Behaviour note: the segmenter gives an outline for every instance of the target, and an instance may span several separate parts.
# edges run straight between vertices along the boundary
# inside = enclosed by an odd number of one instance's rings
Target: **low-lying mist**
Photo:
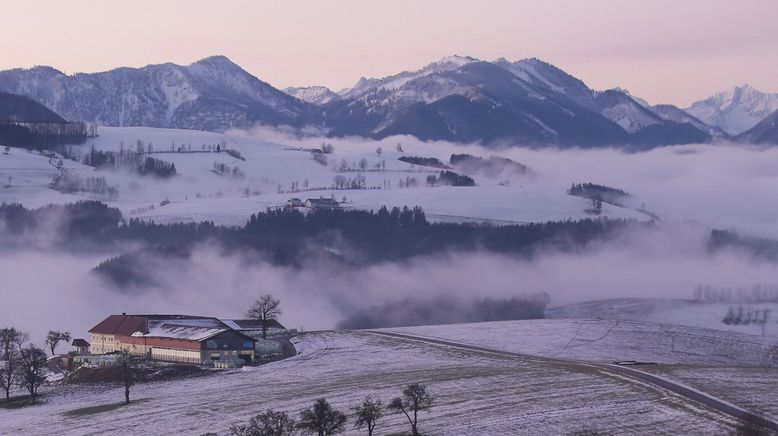
[[[426,302],[441,298],[455,299],[462,303],[450,307],[457,311],[478,300],[519,298],[548,292],[551,306],[596,299],[631,297],[664,298],[692,298],[695,285],[705,283],[735,287],[774,280],[776,265],[735,249],[710,250],[706,229],[693,225],[663,225],[631,232],[609,241],[593,244],[583,251],[562,253],[549,249],[529,259],[483,252],[452,252],[360,267],[354,267],[313,258],[300,268],[277,266],[239,252],[228,254],[218,247],[207,244],[197,245],[186,260],[170,262],[165,257],[151,258],[145,264],[154,279],[152,286],[120,288],[90,271],[105,257],[36,250],[0,253],[0,274],[3,290],[0,305],[0,325],[11,325],[30,332],[34,341],[41,342],[48,329],[70,330],[75,337],[86,337],[88,329],[111,313],[180,313],[226,317],[241,317],[252,300],[270,292],[281,299],[283,312],[281,320],[287,327],[307,330],[333,328],[339,322],[376,307],[416,300]],[[439,312],[432,321],[457,319]]]

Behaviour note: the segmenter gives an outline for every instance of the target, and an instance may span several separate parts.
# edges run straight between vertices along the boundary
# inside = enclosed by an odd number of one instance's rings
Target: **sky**
[[[552,63],[597,89],[622,87],[652,103],[671,103],[682,106],[733,86],[748,83],[765,92],[778,92],[778,27],[774,21],[778,13],[777,0],[655,0],[642,2],[614,0],[492,0],[470,1],[459,0],[391,1],[342,0],[276,1],[239,0],[223,1],[183,0],[112,2],[97,0],[16,0],[4,2],[0,23],[0,69],[49,65],[68,73],[102,71],[122,66],[138,66],[166,62],[186,64],[211,55],[224,54],[253,74],[277,87],[324,85],[336,90],[351,86],[361,77],[381,77],[420,67],[451,54],[467,55],[490,61],[503,56],[509,60],[536,57]]]

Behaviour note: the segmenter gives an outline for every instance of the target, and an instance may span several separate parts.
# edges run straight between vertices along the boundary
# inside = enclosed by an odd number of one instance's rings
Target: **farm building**
[[[196,364],[211,366],[238,366],[255,361],[256,340],[250,336],[235,330],[225,323],[216,318],[182,315],[131,315],[124,314],[109,316],[89,331],[92,338],[92,353],[97,354],[104,354],[126,349],[134,354],[156,360]]]
[[[314,198],[310,198],[306,200],[304,204],[306,208],[317,209],[334,209],[339,207],[340,205],[337,201],[331,198],[320,197],[319,199]]]

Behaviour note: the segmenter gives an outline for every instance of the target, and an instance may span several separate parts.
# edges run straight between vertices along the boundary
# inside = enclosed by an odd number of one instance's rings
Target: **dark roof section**
[[[78,338],[73,340],[71,345],[77,347],[89,347],[90,345],[87,341],[81,338]]]
[[[105,334],[112,335],[120,335],[129,336],[138,331],[147,332],[147,318],[133,315],[126,315],[111,315],[90,330],[89,333]]]

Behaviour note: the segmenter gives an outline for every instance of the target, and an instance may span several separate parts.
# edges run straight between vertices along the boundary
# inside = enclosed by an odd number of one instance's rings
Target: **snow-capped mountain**
[[[576,146],[626,146],[637,148],[706,141],[710,131],[677,113],[674,118],[661,116],[643,102],[621,90],[594,91],[581,81],[553,65],[534,58],[511,62],[504,59],[488,62],[465,56],[450,56],[416,70],[403,72],[383,78],[363,78],[352,88],[335,93],[325,87],[291,88],[283,92],[260,80],[222,56],[215,56],[184,66],[169,63],[138,68],[121,68],[101,73],[68,75],[49,67],[0,71],[0,90],[25,95],[41,102],[69,119],[91,121],[110,126],[175,127],[221,131],[234,127],[249,127],[256,124],[309,126],[333,136],[356,135],[379,138],[391,135],[410,134],[426,140],[466,142]]]
[[[740,142],[758,144],[773,144],[778,145],[778,110],[766,117],[749,130],[736,137],[736,141]]]
[[[245,71],[225,57],[216,56],[203,59],[185,67],[169,63],[138,68],[120,68],[102,73],[68,75],[49,67],[38,67],[30,69],[17,69],[0,72],[0,90],[27,96],[41,102],[69,119],[93,121],[110,126],[140,126],[189,128],[213,130],[223,130],[233,127],[247,127],[259,123],[300,125],[311,109],[309,105],[278,90]]]
[[[321,105],[326,104],[341,97],[338,94],[323,86],[311,86],[309,87],[289,87],[282,90],[286,93],[298,99],[312,104]]]
[[[778,109],[778,93],[772,94],[762,92],[746,84],[714,95],[706,99],[694,103],[685,111],[708,124],[718,127],[727,133],[733,135],[739,134],[753,127],[759,122]]]
[[[416,71],[404,72],[381,79],[361,79],[353,88],[340,92],[341,100],[327,105],[325,122],[336,135],[363,135],[379,137],[395,134],[410,134],[426,139],[491,142],[504,140],[515,142],[591,146],[630,143],[641,147],[668,144],[705,141],[709,136],[695,127],[664,119],[625,93],[617,90],[598,92],[587,87],[583,82],[552,65],[537,59],[529,59],[512,62],[502,59],[489,63],[468,57],[452,56],[426,66]]]

